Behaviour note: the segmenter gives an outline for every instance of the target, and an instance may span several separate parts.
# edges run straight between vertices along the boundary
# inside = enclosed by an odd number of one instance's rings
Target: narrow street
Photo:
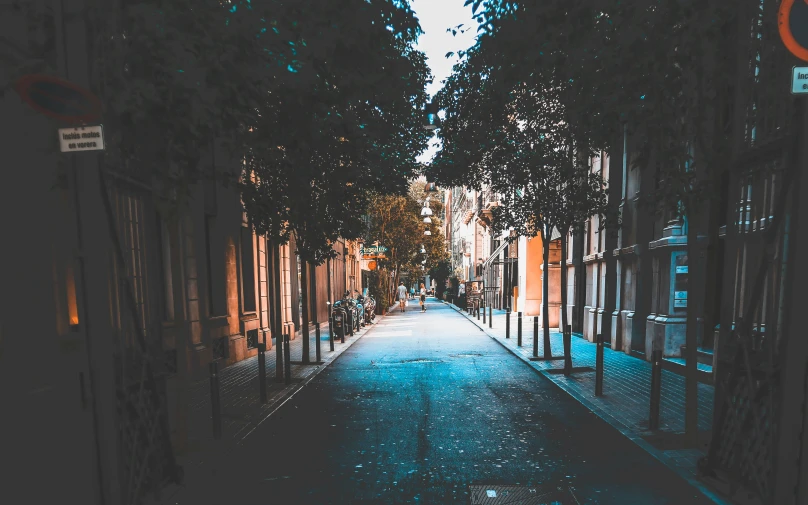
[[[581,504],[711,504],[682,479],[545,378],[536,373],[451,308],[432,299],[423,315],[414,301],[403,314],[396,309],[255,430],[238,449],[211,474],[208,488],[189,490],[178,504],[274,504],[469,503],[469,484],[541,486],[568,486]]]

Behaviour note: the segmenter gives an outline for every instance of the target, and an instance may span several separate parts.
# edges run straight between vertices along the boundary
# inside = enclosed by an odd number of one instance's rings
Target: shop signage
[[[58,132],[61,152],[96,151],[104,149],[104,145],[103,128],[100,124],[96,126],[91,126],[59,129]]]
[[[388,248],[384,246],[365,246],[363,243],[360,247],[360,254],[363,259],[385,259]]]
[[[675,273],[678,274],[687,274],[688,272],[688,266],[684,265],[686,266],[676,266],[675,269]]]

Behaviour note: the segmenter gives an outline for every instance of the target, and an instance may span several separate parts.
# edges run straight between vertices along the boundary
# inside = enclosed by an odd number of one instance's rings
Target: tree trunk
[[[550,232],[542,233],[543,251],[543,266],[542,299],[542,315],[543,333],[544,357],[549,358],[552,356],[551,347],[549,321],[549,272]]]
[[[568,324],[567,303],[567,291],[568,273],[566,263],[568,244],[568,235],[569,229],[567,228],[561,231],[561,237],[560,241],[561,247],[561,259],[560,263],[561,269],[560,276],[561,292],[560,290],[561,300],[561,319],[560,323],[562,332],[566,329]]]
[[[320,330],[317,302],[316,266],[312,264],[311,271],[311,278],[310,282],[311,286],[311,299],[312,321],[315,327],[315,361],[320,363],[321,353]]]
[[[283,332],[282,321],[283,323],[281,296],[281,272],[280,247],[276,242],[271,242],[272,258],[272,268],[273,272],[272,279],[273,284],[272,289],[273,323],[272,332],[275,338],[276,360],[276,382],[284,382],[283,349]]]
[[[310,364],[309,320],[308,278],[308,262],[301,259],[301,263],[300,267],[301,273],[301,282],[302,316],[302,364]]]

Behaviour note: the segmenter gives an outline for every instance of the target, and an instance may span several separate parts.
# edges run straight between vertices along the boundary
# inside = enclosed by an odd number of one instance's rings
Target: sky
[[[427,63],[433,75],[433,82],[427,86],[427,91],[430,96],[434,96],[442,87],[442,83],[451,73],[453,65],[458,62],[456,52],[470,48],[475,41],[477,23],[473,20],[471,6],[464,7],[465,0],[410,0],[410,5],[420,22],[423,33],[419,38],[416,48],[424,52],[427,58]],[[419,162],[429,163],[437,151],[437,137],[433,134],[429,148],[417,158]],[[469,30],[462,34],[458,32],[456,36],[445,30],[461,25]],[[455,56],[448,58],[444,57],[449,52],[454,52]]]

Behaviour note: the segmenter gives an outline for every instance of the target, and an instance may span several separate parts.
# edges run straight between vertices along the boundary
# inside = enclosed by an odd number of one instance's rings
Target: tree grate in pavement
[[[571,368],[571,373],[576,373],[593,372],[597,371],[593,368],[588,366],[582,367],[575,367]],[[543,370],[549,374],[564,374],[564,368],[554,368],[550,369]]]
[[[580,505],[580,503],[569,488],[560,488],[552,489],[548,486],[542,487],[518,485],[486,484],[469,485],[470,505],[525,505]]]

